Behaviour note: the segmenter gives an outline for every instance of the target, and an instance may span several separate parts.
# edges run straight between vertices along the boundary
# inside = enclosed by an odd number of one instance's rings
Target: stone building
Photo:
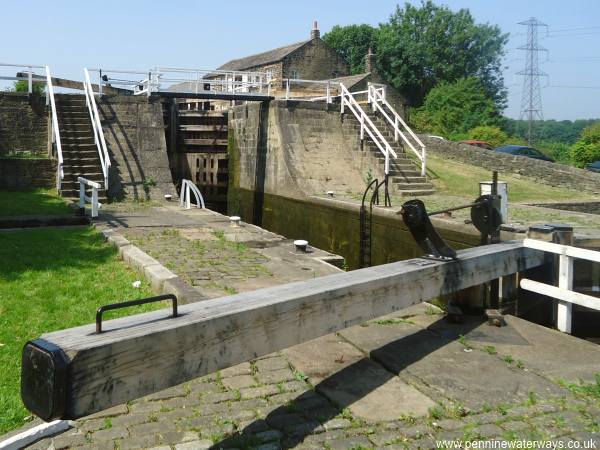
[[[276,83],[289,78],[293,79],[324,80],[350,75],[350,70],[348,62],[320,38],[320,32],[315,21],[310,35],[310,39],[265,52],[241,58],[232,60],[221,66],[217,70],[262,72],[270,75],[272,80]]]

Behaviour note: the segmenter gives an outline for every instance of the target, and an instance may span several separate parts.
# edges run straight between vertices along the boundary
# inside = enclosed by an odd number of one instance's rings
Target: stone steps
[[[368,116],[397,155],[397,158],[391,158],[389,162],[390,166],[389,174],[392,180],[392,185],[395,191],[402,195],[411,196],[430,195],[436,192],[432,184],[428,182],[426,177],[421,176],[420,169],[410,157],[405,152],[401,138],[397,143],[394,139],[394,133],[393,128],[388,125],[386,121],[369,109],[365,108]],[[385,164],[385,158],[377,146],[371,139],[366,132],[365,137],[362,143],[364,149],[369,151],[373,157],[382,168]],[[343,125],[344,127],[359,136],[361,127],[359,121],[351,114],[345,114]]]
[[[104,184],[104,178],[88,110],[83,96],[64,95],[56,95],[59,127],[60,131],[64,164],[63,168],[64,177],[61,183],[61,196],[75,199],[79,197],[79,187],[78,177],[82,177],[92,181]],[[99,192],[99,201],[106,201],[106,190],[102,188]]]

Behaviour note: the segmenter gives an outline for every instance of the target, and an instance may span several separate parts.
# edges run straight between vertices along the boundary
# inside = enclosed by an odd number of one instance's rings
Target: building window
[[[290,71],[291,75],[291,79],[299,79],[299,74],[298,70],[294,69],[291,69]]]

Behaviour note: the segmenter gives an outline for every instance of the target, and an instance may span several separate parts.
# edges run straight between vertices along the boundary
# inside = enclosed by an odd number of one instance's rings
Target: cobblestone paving
[[[225,238],[223,231],[206,229],[197,231],[190,236],[189,230],[164,227],[157,229],[139,227],[122,230],[122,234],[135,245],[141,248],[151,256],[157,259],[168,268],[174,271],[188,283],[206,293],[225,294],[237,293],[237,289],[233,286],[237,281],[261,277],[269,277],[273,275],[263,265],[269,260],[241,242],[233,242]]]
[[[533,397],[521,404],[504,404],[494,408],[466,412],[457,405],[454,409],[440,406],[431,409],[429,416],[421,419],[406,417],[383,423],[369,423],[356,419],[346,410],[340,411],[306,381],[304,376],[293,369],[283,355],[278,354],[237,366],[105,411],[79,421],[73,431],[39,442],[30,448],[37,449],[60,448],[95,449],[121,449],[148,448],[180,450],[218,448],[259,449],[263,450],[285,448],[312,449],[363,449],[436,448],[436,440],[517,439],[554,439],[566,442],[571,440],[599,442],[600,400],[592,395],[577,395],[570,393],[566,396],[540,402]]]

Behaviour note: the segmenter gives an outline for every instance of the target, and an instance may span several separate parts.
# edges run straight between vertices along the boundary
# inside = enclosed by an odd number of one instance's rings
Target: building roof
[[[349,89],[362,81],[370,76],[370,72],[368,72],[359,74],[335,78],[330,81],[334,81],[343,83],[346,88]]]
[[[242,58],[231,60],[217,69],[219,70],[242,71],[251,68],[281,61],[284,58],[310,41],[310,40],[300,42],[296,43],[268,51]]]

